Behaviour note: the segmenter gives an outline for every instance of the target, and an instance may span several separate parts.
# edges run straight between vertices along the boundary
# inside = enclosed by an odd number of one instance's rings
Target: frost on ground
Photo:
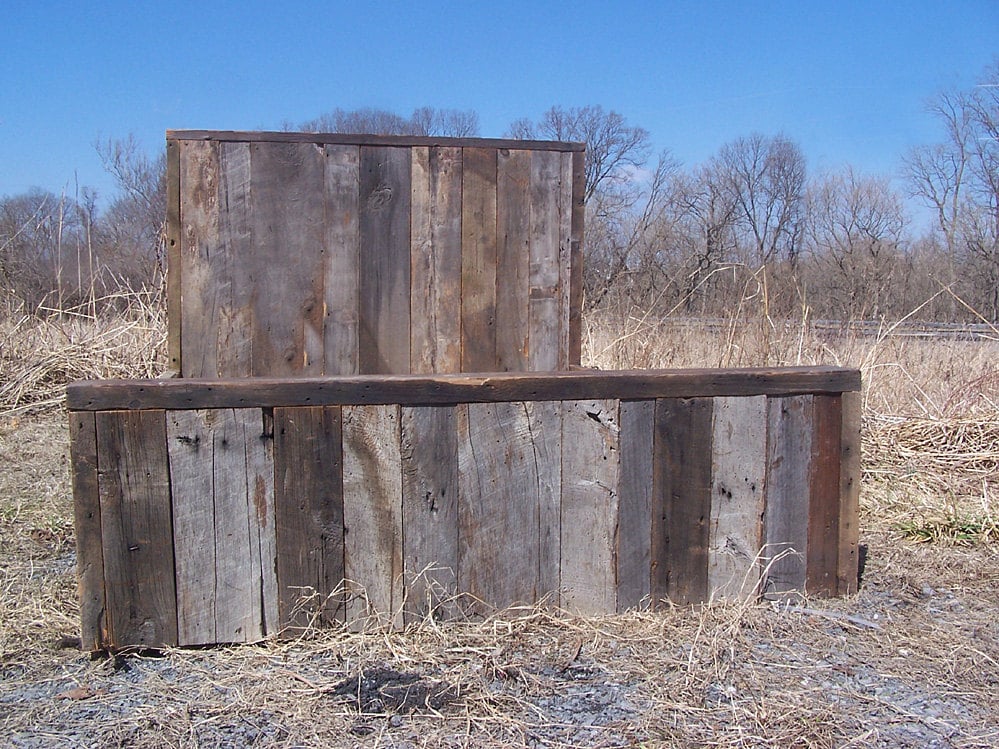
[[[860,593],[844,600],[811,600],[795,606],[721,604],[585,620],[537,610],[501,612],[483,622],[425,623],[404,632],[322,632],[294,641],[244,646],[93,658],[74,647],[77,615],[73,539],[63,418],[56,416],[0,425],[0,746],[245,747],[369,746],[373,747],[848,746],[988,747],[999,743],[999,549],[993,540],[969,548],[911,543],[877,517],[865,515],[867,563]]]

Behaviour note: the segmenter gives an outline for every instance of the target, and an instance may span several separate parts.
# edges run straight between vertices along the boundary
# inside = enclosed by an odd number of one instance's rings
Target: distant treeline
[[[940,140],[899,155],[906,192],[900,193],[887,176],[867,174],[849,166],[838,171],[810,174],[801,147],[786,135],[749,134],[724,145],[702,165],[682,165],[667,151],[653,155],[650,133],[619,114],[596,105],[578,108],[552,107],[537,120],[522,119],[510,124],[506,137],[584,141],[587,145],[585,307],[629,315],[727,317],[735,314],[841,320],[999,321],[999,62],[984,71],[978,86],[938,93],[927,106],[940,125]],[[126,290],[158,286],[164,272],[165,160],[147,156],[132,137],[98,143],[98,152],[119,186],[119,194],[105,210],[98,210],[96,196],[86,188],[72,196],[36,191],[0,199],[0,299],[6,309],[67,308]],[[308,122],[283,127],[320,132],[462,136],[480,135],[476,112],[420,108],[409,117],[378,109],[334,110]],[[917,228],[905,208],[909,198],[931,210],[932,226]]]

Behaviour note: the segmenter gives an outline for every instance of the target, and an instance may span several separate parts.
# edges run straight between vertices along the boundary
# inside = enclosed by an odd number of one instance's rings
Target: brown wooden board
[[[411,300],[411,371],[415,373],[461,372],[461,306],[462,170],[461,148],[414,147],[412,151]]]
[[[653,521],[651,593],[653,602],[667,599],[675,603],[691,603],[706,600],[708,593],[708,552],[711,508],[712,402],[710,398],[673,398],[656,400],[653,475]]]
[[[344,575],[344,524],[341,425],[341,413],[338,407],[275,408],[273,416],[275,467],[275,512],[276,564],[280,629],[286,633],[293,633],[307,627],[322,627],[344,620],[344,600],[342,586]]]
[[[360,152],[360,185],[359,208],[360,212],[359,345],[359,371],[363,373],[402,373],[410,370],[410,304],[411,282],[410,253],[411,203],[411,154],[406,148],[362,146]]]
[[[158,648],[178,645],[170,489],[165,434],[165,414],[161,411],[141,412],[103,412],[96,415],[98,467],[106,604],[107,635],[103,646],[112,649],[119,647]]]
[[[195,130],[166,130],[167,140],[198,141],[212,140],[226,142],[278,142],[409,147],[415,146],[428,147],[470,147],[500,149],[507,148],[583,152],[586,144],[574,142],[473,138],[460,138],[437,136],[380,135],[300,132]]]
[[[573,300],[572,291],[572,154],[568,153],[559,154],[560,170],[559,179],[553,187],[558,217],[558,255],[557,259],[558,281],[557,337],[555,346],[558,359],[558,370],[568,370],[572,364],[579,364],[579,360],[573,360],[569,352],[573,347],[571,338],[569,321],[573,314],[572,305]]]
[[[401,408],[402,514],[402,526],[405,532],[404,563],[407,600],[405,616],[407,623],[428,618],[450,618],[457,612],[455,597],[457,590],[458,556],[458,454],[455,407]]]
[[[552,371],[566,368],[559,366],[560,320],[559,271],[560,230],[559,199],[561,187],[561,155],[555,152],[532,154],[530,182],[530,260],[529,345],[528,368],[533,371]]]
[[[525,150],[505,150],[498,153],[497,199],[496,316],[497,320],[496,341],[496,371],[523,371],[529,368],[528,347],[529,321],[528,317],[531,252],[530,215],[532,152]]]
[[[325,321],[323,330],[324,350],[323,373],[327,375],[351,375],[359,373],[358,350],[359,269],[360,236],[359,231],[359,147],[350,145],[325,145],[324,191],[325,267],[324,297]]]
[[[714,402],[711,515],[709,541],[708,586],[710,599],[747,600],[759,594],[760,569],[759,561],[762,544],[762,526],[766,480],[766,442],[767,416],[765,395],[740,398],[717,398]]]
[[[74,503],[74,516],[81,619],[81,646],[83,650],[95,651],[103,649],[107,641],[105,622],[106,611],[98,466],[97,437],[95,415],[91,413],[72,413],[69,418],[70,432],[70,454]]]
[[[462,191],[462,277],[461,318],[462,372],[496,371],[496,314],[497,204],[497,152],[491,149],[465,148],[463,152]]]
[[[841,395],[842,427],[840,470],[838,578],[837,585],[839,595],[855,594],[858,586],[859,542],[859,496],[861,485],[861,469],[862,441],[861,423],[862,407],[861,392],[848,392]]]
[[[810,595],[831,596],[836,595],[838,584],[838,560],[840,541],[839,521],[840,517],[841,445],[842,431],[841,399],[837,396],[813,395],[813,423],[812,446],[809,474],[808,530],[806,576],[806,590]]]
[[[812,453],[812,415],[813,395],[768,398],[768,446],[767,493],[764,521],[766,548],[763,559],[765,566],[762,590],[764,594],[778,596],[804,592],[806,580],[806,562],[808,551],[809,469]]]
[[[561,557],[562,607],[584,616],[617,611],[618,490],[620,479],[620,432],[618,400],[568,401],[563,403]]]
[[[530,422],[523,402],[465,405],[457,407],[459,505],[458,578],[459,590],[473,597],[472,610],[482,613],[516,604],[534,604],[539,594],[539,487],[531,439]]]
[[[570,263],[570,273],[568,335],[569,342],[568,359],[570,366],[581,364],[581,358],[583,283],[584,228],[585,218],[585,152],[580,150],[572,153],[572,191]]]
[[[652,527],[653,447],[655,400],[621,401],[620,406],[620,468],[617,549],[617,611],[649,605]]]
[[[539,510],[539,558],[538,595],[554,606],[561,605],[560,589],[561,585],[561,533],[562,475],[562,406],[560,402],[539,401],[524,403],[527,416],[537,475]]]
[[[400,449],[399,406],[351,406],[342,411],[345,573],[348,582],[347,621],[358,628],[370,620],[402,627],[403,617],[404,572],[402,510],[402,473]]]
[[[182,292],[181,264],[182,250],[180,215],[180,145],[175,141],[167,141],[166,170],[166,253],[167,321],[180,321],[182,312],[181,298]],[[181,342],[179,325],[170,325],[168,329],[167,347],[168,351],[168,367],[173,372],[179,374],[181,370]]]
[[[601,371],[588,370],[545,373],[362,376],[329,378],[264,378],[220,380],[182,379],[76,382],[67,387],[67,405],[72,410],[91,410],[161,408],[176,409],[369,404],[444,405],[465,402],[523,401],[619,398],[623,399],[835,393],[860,389],[860,371],[830,367],[801,367],[797,368]]]

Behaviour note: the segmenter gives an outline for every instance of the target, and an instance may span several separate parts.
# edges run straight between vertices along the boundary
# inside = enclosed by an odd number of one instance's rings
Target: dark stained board
[[[806,582],[806,590],[810,595],[831,596],[836,595],[838,584],[838,560],[840,544],[840,481],[842,426],[841,401],[839,396],[817,395],[813,397],[813,428],[809,478],[808,528]]]
[[[569,341],[568,360],[570,366],[581,364],[581,343],[583,288],[583,269],[585,206],[585,152],[572,152],[571,223],[569,285],[569,302],[568,337]]]
[[[497,188],[497,152],[491,149],[465,148],[463,152],[462,181],[462,233],[461,368],[463,372],[496,371]]]
[[[175,141],[168,141],[166,157],[166,242],[167,264],[166,272],[167,300],[167,319],[171,321],[180,321],[182,314],[181,296],[183,287],[181,278],[182,254],[180,200],[180,145]],[[180,325],[170,325],[168,331],[167,348],[169,369],[176,374],[180,374],[181,362],[181,354]]]
[[[653,449],[655,400],[620,401],[620,472],[618,505],[617,564],[617,610],[622,611],[649,605],[652,527]]]
[[[176,645],[178,641],[172,522],[170,514],[170,485],[165,437],[165,414],[161,411],[101,412],[96,415],[98,467],[106,604],[106,647],[131,646],[141,648],[158,648]]]
[[[529,321],[528,317],[532,236],[530,230],[531,173],[533,152],[525,150],[501,150],[498,155],[497,182],[497,231],[496,316],[497,320],[496,341],[496,371],[523,371],[529,367],[528,347]]]
[[[341,411],[338,407],[275,408],[273,416],[275,467],[275,506],[276,566],[280,628],[284,632],[295,632],[307,627],[322,627],[344,620],[344,602],[342,592],[344,573],[344,540]]]
[[[324,301],[325,319],[323,331],[324,349],[323,373],[327,375],[351,375],[359,373],[358,350],[359,267],[360,238],[359,229],[359,147],[351,145],[325,145],[324,194],[325,264]]]
[[[858,585],[859,543],[859,496],[861,484],[862,422],[862,401],[860,392],[848,392],[841,395],[842,421],[842,430],[840,476],[838,576],[837,586],[839,595],[855,594]]]
[[[78,412],[70,414],[70,455],[74,501],[74,518],[81,615],[81,646],[83,650],[95,651],[103,649],[108,640],[105,630],[105,612],[104,569],[98,467],[98,451],[95,414]]]

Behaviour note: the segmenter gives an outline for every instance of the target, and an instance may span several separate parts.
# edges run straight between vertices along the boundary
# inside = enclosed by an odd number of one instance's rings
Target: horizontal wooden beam
[[[602,371],[591,370],[566,372],[440,375],[371,375],[316,378],[277,378],[123,380],[81,381],[67,387],[67,405],[71,411],[231,408],[300,406],[397,404],[406,405],[442,405],[460,403],[602,399],[634,399],[835,393],[860,390],[860,371],[855,369],[823,367]]]
[[[577,142],[476,138],[465,137],[459,138],[435,136],[381,135],[326,133],[246,131],[184,130],[166,130],[166,141],[189,140],[228,142],[310,142],[321,144],[410,147],[414,146],[471,147],[501,149],[558,151],[563,152],[585,152],[585,144]]]

